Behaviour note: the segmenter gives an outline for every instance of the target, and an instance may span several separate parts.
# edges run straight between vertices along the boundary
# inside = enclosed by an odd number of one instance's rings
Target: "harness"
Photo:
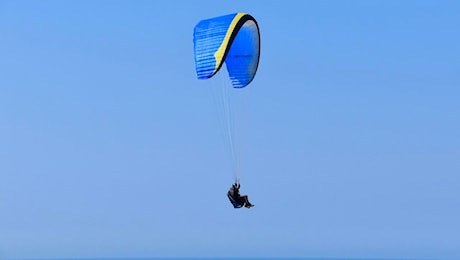
[[[244,206],[237,201],[228,193],[227,195],[234,208],[240,208]]]

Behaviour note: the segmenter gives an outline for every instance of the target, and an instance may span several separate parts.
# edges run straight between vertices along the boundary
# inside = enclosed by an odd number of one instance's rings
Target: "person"
[[[227,193],[227,195],[234,208],[240,208],[244,206],[244,207],[249,208],[253,207],[254,205],[249,202],[248,197],[247,195],[241,195],[239,192],[240,184],[238,183],[234,183]]]

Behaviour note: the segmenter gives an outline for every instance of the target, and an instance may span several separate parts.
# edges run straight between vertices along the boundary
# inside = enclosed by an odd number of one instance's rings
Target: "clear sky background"
[[[57,1],[0,1],[0,259],[39,257],[284,256],[305,257],[372,257],[460,259],[460,3],[456,1],[147,1]],[[262,54],[256,78],[243,94],[247,102],[245,137],[240,143],[242,193],[247,193],[256,206],[251,209],[233,210],[225,195],[233,181],[228,153],[209,82],[197,80],[194,69],[192,34],[193,28],[199,20],[238,11],[250,13],[258,20],[261,31]]]

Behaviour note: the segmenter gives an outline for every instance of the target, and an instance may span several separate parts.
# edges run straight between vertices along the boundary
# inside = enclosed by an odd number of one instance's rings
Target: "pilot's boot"
[[[245,207],[248,208],[254,207],[254,205],[250,203],[246,203]]]

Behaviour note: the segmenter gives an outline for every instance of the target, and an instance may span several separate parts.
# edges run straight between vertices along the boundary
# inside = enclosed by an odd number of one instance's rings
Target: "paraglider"
[[[238,88],[246,87],[253,79],[256,73],[259,61],[260,49],[260,35],[258,25],[256,21],[251,15],[243,13],[236,13],[200,21],[195,27],[194,32],[194,46],[196,71],[198,79],[207,79],[213,77],[219,70],[225,62],[233,87]]]
[[[246,87],[253,81],[258,67],[260,54],[260,34],[257,21],[251,15],[244,13],[234,13],[200,21],[195,27],[193,37],[195,66],[198,79],[211,79],[224,65],[228,73],[228,78],[231,82],[231,86],[236,89],[241,89]],[[248,200],[246,195],[241,196],[239,193],[240,186],[238,177],[239,165],[238,159],[234,159],[235,184],[230,189],[227,195],[230,201],[235,208],[240,208],[243,206],[249,208],[253,206]],[[231,130],[232,123],[228,112],[225,113],[227,125],[231,153],[234,158],[237,158],[234,145],[234,135]],[[224,103],[229,104],[228,100],[224,100]]]
[[[240,184],[238,183],[234,183],[231,187],[227,193],[227,197],[228,197],[231,203],[234,207],[235,208],[239,208],[243,207],[250,208],[254,206],[253,204],[249,202],[248,195],[241,195],[239,191],[240,187]]]

